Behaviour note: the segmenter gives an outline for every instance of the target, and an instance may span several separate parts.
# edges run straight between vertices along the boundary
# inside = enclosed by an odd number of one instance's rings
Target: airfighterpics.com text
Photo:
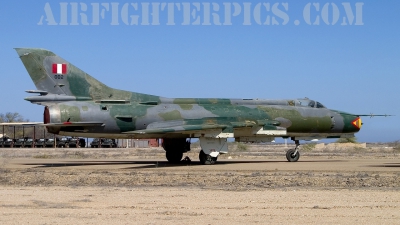
[[[300,6],[291,7],[291,3],[279,2],[122,2],[103,2],[99,3],[67,2],[52,3],[46,2],[42,12],[38,16],[38,25],[59,25],[64,26],[68,25],[75,26],[79,25],[88,26],[108,25],[115,26],[121,25],[124,26],[186,26],[190,25],[199,26],[228,26],[235,25],[248,26],[253,25],[257,26],[300,25],[315,26],[319,25],[332,26],[359,26],[364,25],[363,18],[363,8],[366,5],[362,2],[310,2]]]

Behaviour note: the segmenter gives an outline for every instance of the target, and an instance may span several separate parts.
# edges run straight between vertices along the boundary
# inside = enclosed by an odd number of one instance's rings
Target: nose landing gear
[[[298,149],[300,145],[299,140],[295,140],[296,147],[293,149],[289,149],[286,153],[286,157],[289,162],[297,162],[299,160],[300,156],[300,151],[299,153]]]

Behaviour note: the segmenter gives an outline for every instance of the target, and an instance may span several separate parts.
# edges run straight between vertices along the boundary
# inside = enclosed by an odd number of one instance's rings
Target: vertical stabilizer
[[[120,100],[141,101],[158,100],[157,96],[149,95],[126,91],[119,90],[111,88],[97,80],[64,59],[58,56],[52,52],[44,49],[30,48],[15,48],[18,54],[25,67],[36,87],[40,91],[44,91],[50,94],[69,96],[73,96],[77,99],[108,100]]]

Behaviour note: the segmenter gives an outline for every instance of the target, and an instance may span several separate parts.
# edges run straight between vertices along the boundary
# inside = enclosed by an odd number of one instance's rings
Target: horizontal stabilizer
[[[43,124],[43,126],[50,127],[97,127],[104,126],[104,123],[100,122],[64,122],[62,123],[51,123]]]
[[[53,102],[57,102],[74,101],[78,101],[93,100],[89,97],[79,97],[63,95],[49,94],[45,94],[47,95],[34,96],[30,96],[25,98],[26,101],[30,101],[32,103],[36,103]]]
[[[30,126],[41,125],[44,123],[42,122],[11,122],[9,123],[0,123],[0,126]]]
[[[24,92],[30,93],[37,94],[35,93],[42,95],[47,95],[48,93],[48,91],[38,90],[27,90]]]

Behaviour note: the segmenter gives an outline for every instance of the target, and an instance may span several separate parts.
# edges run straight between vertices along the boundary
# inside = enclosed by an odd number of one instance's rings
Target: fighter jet
[[[160,138],[168,161],[174,163],[181,161],[184,153],[190,150],[190,138],[199,138],[201,149],[199,156],[201,164],[214,164],[220,154],[228,153],[227,140],[256,143],[273,141],[276,137],[289,138],[295,142],[295,148],[287,150],[286,157],[289,162],[295,162],[299,160],[300,154],[299,150],[300,140],[308,140],[328,138],[354,137],[355,133],[359,131],[362,125],[361,116],[327,108],[319,102],[307,98],[278,100],[268,99],[179,98],[169,98],[115,89],[107,86],[52,52],[44,49],[28,48],[15,48],[18,54],[35,85],[37,90],[29,90],[25,92],[36,94],[25,98],[29,102],[44,106],[44,125],[50,133],[67,136],[77,136],[97,138],[110,138],[139,139]]]

